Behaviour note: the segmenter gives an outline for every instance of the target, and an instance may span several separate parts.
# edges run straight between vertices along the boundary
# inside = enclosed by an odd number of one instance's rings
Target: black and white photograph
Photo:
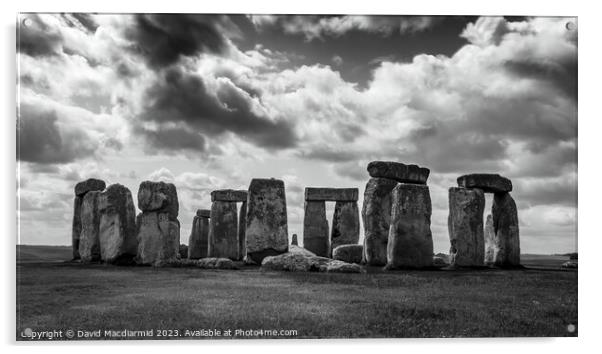
[[[577,16],[458,14],[346,14],[342,6],[340,14],[200,13],[148,13],[141,4],[139,12],[19,12],[16,16],[16,321],[13,342],[148,340],[270,340],[420,338],[578,337],[578,51],[579,21]]]

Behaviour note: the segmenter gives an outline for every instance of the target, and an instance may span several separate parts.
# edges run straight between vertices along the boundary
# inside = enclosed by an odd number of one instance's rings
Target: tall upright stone
[[[241,205],[239,214],[238,231],[238,259],[243,260],[246,254],[246,225],[247,203],[246,199]]]
[[[292,237],[291,245],[299,246],[298,245],[298,241],[297,234],[293,234]]]
[[[357,202],[353,201],[336,201],[332,225],[331,240],[331,250],[341,245],[356,244],[358,243],[360,230],[359,213]]]
[[[72,254],[74,260],[80,259],[79,246],[81,231],[81,207],[84,196],[91,191],[100,191],[104,190],[106,186],[105,182],[99,179],[91,178],[80,182],[75,185],[74,190],[75,197],[74,202],[74,209],[72,225]]]
[[[281,254],[287,252],[288,248],[288,229],[286,203],[285,189],[283,180],[271,179],[253,179],[250,184],[248,192],[248,199],[246,223],[246,254],[250,259],[259,264],[267,256],[271,256]]]
[[[493,218],[491,214],[489,214],[486,219],[484,230],[485,248],[485,256],[484,263],[487,265],[493,265],[495,262],[495,258],[497,253],[497,249],[495,237],[495,233],[493,225]]]
[[[208,242],[209,222],[210,210],[204,209],[199,209],[193,219],[193,223],[191,233],[189,237],[188,248],[188,259],[195,259],[206,258],[208,255]]]
[[[180,258],[179,247],[180,249],[180,223],[178,219],[179,208],[179,204],[176,187],[172,183],[145,181],[140,184],[138,192],[138,206],[142,212],[137,217],[137,238],[138,242],[137,253],[137,262],[146,265],[161,266]]]
[[[424,185],[400,183],[392,190],[392,209],[388,243],[387,248],[387,269],[406,268],[419,268],[431,266],[433,259],[433,241],[430,227],[432,208],[429,190],[428,186]]]
[[[509,193],[495,193],[492,208],[492,215],[493,227],[495,235],[494,248],[494,265],[504,267],[509,267],[520,266],[520,253],[519,224],[516,203]]]
[[[137,244],[136,233],[135,208],[131,193],[128,188],[120,184],[112,184],[98,196],[98,209],[100,214],[99,231],[99,237],[101,258],[104,262],[112,263],[129,262],[136,254]]]
[[[99,233],[100,217],[98,206],[98,200],[101,193],[100,191],[89,191],[83,198],[81,209],[81,231],[79,243],[79,252],[82,262],[93,262],[101,260]]]
[[[391,213],[391,192],[399,182],[390,179],[372,177],[366,185],[362,210],[362,217],[364,228],[364,259],[366,264],[374,266],[384,266],[387,262],[387,247],[389,232]]]
[[[213,201],[211,209],[211,218],[209,224],[209,236],[208,257],[224,258],[228,258],[232,260],[237,260],[239,256],[238,245],[238,215],[236,202],[224,201]]]
[[[484,192],[480,189],[470,189],[455,187],[449,188],[449,205],[448,228],[451,246],[450,249],[450,264],[453,266],[482,266],[484,261],[483,213],[485,204]]]
[[[326,210],[325,201],[305,201],[304,212],[303,239],[303,247],[312,252],[318,256],[325,257],[329,256],[330,252],[330,243],[328,222],[326,216]]]

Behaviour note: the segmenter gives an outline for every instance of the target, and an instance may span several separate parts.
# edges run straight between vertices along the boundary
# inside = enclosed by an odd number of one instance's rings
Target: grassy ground
[[[267,337],[294,338],[405,337],[551,336],[574,336],[578,331],[568,332],[567,325],[577,325],[577,271],[564,271],[545,262],[547,268],[519,270],[441,271],[408,271],[362,274],[336,274],[265,272],[257,268],[229,271],[180,268],[121,267],[102,265],[84,265],[51,261],[37,262],[31,258],[17,263],[17,340],[26,327],[35,331],[52,330],[103,330],[154,330],[179,330],[169,333],[177,338],[263,338]],[[297,334],[264,332],[262,336],[235,335],[237,330],[296,330]],[[203,329],[222,330],[221,336],[188,337],[185,330],[196,331]],[[223,332],[229,329],[233,332],[229,335]]]

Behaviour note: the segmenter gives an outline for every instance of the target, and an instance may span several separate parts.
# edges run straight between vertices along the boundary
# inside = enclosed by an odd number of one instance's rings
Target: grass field
[[[256,267],[234,271],[179,268],[123,267],[103,265],[84,265],[60,261],[71,258],[69,247],[62,251],[44,246],[19,246],[18,251],[17,274],[17,340],[21,340],[23,331],[65,330],[86,331],[102,330],[101,339],[106,339],[104,330],[151,330],[154,339],[167,339],[156,334],[171,335],[176,338],[331,338],[366,337],[471,337],[494,336],[577,336],[577,271],[562,270],[558,267],[567,257],[524,256],[524,264],[538,269],[512,270],[413,271],[380,272],[365,274],[340,274],[265,272]],[[261,336],[235,330],[264,330]],[[212,336],[202,330],[221,330],[220,336]],[[280,333],[265,330],[294,330]],[[568,325],[574,325],[575,331],[569,332]]]

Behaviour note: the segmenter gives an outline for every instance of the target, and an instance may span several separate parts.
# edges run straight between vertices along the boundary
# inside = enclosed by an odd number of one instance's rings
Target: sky
[[[180,202],[181,243],[187,243],[195,210],[209,208],[212,189],[247,189],[252,178],[277,178],[285,180],[289,231],[302,238],[304,187],[354,187],[360,189],[359,207],[368,177],[367,164],[374,159],[418,164],[431,170],[428,181],[433,207],[431,222],[435,252],[448,252],[448,190],[460,175],[479,172],[500,174],[512,179],[518,210],[522,253],[563,253],[577,250],[577,19],[553,17],[403,16],[324,16],[117,14],[20,14],[17,37],[18,74],[17,187],[20,244],[70,245],[74,184],[91,176],[129,187],[135,201],[140,182],[148,180],[175,182]],[[492,196],[487,194],[485,217],[491,208]],[[326,208],[331,222],[334,202]]]

